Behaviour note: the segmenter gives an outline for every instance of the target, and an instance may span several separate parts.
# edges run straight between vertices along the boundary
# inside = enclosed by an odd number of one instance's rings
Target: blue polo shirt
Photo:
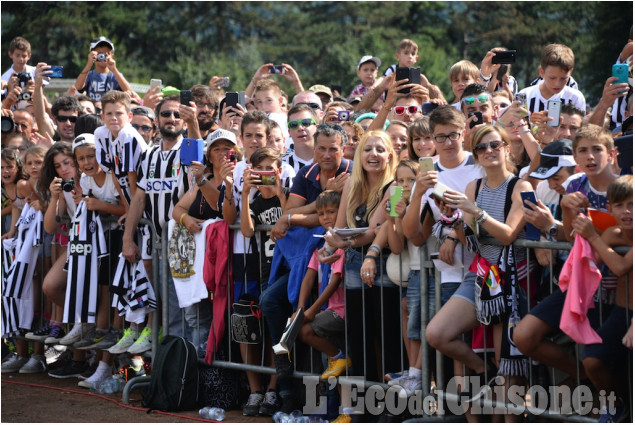
[[[291,190],[290,195],[297,196],[305,200],[307,205],[314,202],[323,190],[320,183],[320,177],[321,167],[316,163],[307,165],[300,169],[294,178]],[[343,157],[341,163],[336,173],[337,176],[343,173],[348,173],[349,175],[352,171],[353,162],[344,158]]]

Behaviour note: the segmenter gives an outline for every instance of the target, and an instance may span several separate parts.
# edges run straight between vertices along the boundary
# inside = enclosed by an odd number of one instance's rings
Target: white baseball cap
[[[95,146],[94,135],[90,133],[83,133],[79,135],[73,140],[72,147],[73,152],[74,152],[76,148],[85,145],[90,145]]]
[[[362,64],[366,63],[371,61],[375,63],[378,69],[381,65],[381,61],[379,58],[368,55],[362,57],[358,63],[357,69],[359,70]]]

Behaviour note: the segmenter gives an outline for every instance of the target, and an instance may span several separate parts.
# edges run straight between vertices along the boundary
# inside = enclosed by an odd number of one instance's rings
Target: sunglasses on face
[[[417,106],[396,106],[394,107],[393,108],[393,112],[397,115],[402,115],[407,111],[409,115],[413,115],[420,111],[420,108]]]
[[[168,118],[173,115],[176,119],[180,119],[180,113],[179,111],[175,111],[165,110],[160,112],[160,116],[164,118]]]
[[[78,118],[77,116],[58,116],[60,115],[56,116],[56,120],[61,123],[68,121],[69,121],[72,123],[76,123],[76,122]]]
[[[315,109],[320,110],[321,110],[321,108],[319,104],[311,102],[310,103],[302,102],[297,104],[298,105],[307,105],[311,108],[315,110]]]
[[[464,98],[463,101],[465,105],[473,105],[477,99],[480,103],[487,103],[489,100],[489,95],[487,94],[481,94],[483,95],[475,96],[469,96]]]
[[[488,146],[494,151],[500,150],[504,145],[505,147],[506,143],[502,141],[492,141],[488,143],[480,143],[474,146],[474,152],[478,154],[487,150]]]
[[[298,129],[300,125],[304,128],[308,128],[312,125],[316,125],[317,123],[316,119],[310,118],[306,118],[301,120],[289,121],[288,124],[288,129],[293,130],[294,130]]]
[[[143,125],[131,124],[134,129],[138,131],[147,132],[151,131],[152,129],[152,127],[147,125]]]

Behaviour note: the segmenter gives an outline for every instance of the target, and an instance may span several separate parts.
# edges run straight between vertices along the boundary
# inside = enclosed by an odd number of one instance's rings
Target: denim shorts
[[[345,267],[345,285],[346,289],[361,289],[368,286],[361,280],[360,272],[364,258],[362,254],[354,249],[350,249],[346,252]],[[390,287],[395,286],[390,280],[386,272],[386,266],[387,256],[383,255],[381,259],[379,258],[375,259],[377,270],[375,278],[374,286],[379,286]]]
[[[407,305],[409,316],[407,326],[407,335],[408,339],[421,340],[421,309],[420,288],[421,270],[411,270],[408,277],[409,281],[407,291]],[[428,289],[428,323],[434,315],[435,311],[435,282],[434,277],[428,277],[427,281]]]
[[[457,297],[463,299],[467,301],[476,307],[475,299],[476,279],[477,275],[472,272],[467,272],[464,277],[463,281],[459,287],[454,293],[451,297]]]

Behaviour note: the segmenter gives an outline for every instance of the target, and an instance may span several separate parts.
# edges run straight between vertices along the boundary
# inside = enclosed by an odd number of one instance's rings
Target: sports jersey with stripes
[[[108,255],[107,246],[99,213],[88,209],[83,199],[78,205],[72,221],[69,235],[70,239],[67,252],[68,257],[66,266],[67,274],[67,284],[65,298],[63,321],[67,323],[79,322],[84,323],[95,323],[98,301],[99,258]]]
[[[125,320],[134,323],[141,323],[145,321],[146,314],[156,310],[157,306],[156,297],[151,283],[147,275],[142,262],[134,264],[130,263],[120,254],[119,262],[113,280],[113,286],[117,289],[113,298],[112,307],[116,307],[120,316],[126,315]]]
[[[172,211],[178,200],[182,198],[189,189],[187,171],[180,161],[180,149],[182,138],[169,150],[163,151],[161,144],[144,153],[137,171],[138,179],[137,186],[146,193],[145,212],[147,218],[152,221],[158,235],[162,235],[162,230],[167,229],[167,223],[171,219]]]
[[[579,90],[578,84],[572,76],[570,76],[566,84],[566,86]],[[539,77],[535,79],[526,87],[537,85],[542,82],[544,81],[542,77]]]
[[[133,128],[131,124],[127,124],[119,133],[116,139],[113,140],[112,133],[105,125],[96,129],[94,135],[95,139],[96,157],[98,162],[104,171],[112,170],[120,185],[126,202],[129,204],[132,198],[132,194],[128,177],[128,173],[137,171],[141,158],[142,153],[148,149],[146,142],[137,131]]]
[[[313,163],[313,158],[309,159],[310,160],[305,160],[301,158],[296,155],[294,149],[289,149],[283,156],[282,161],[287,164],[291,166],[297,175],[299,170],[305,166]]]
[[[562,89],[560,93],[555,94],[549,99],[545,99],[542,95],[538,84],[534,86],[528,87],[519,92],[526,94],[526,104],[530,113],[539,112],[547,109],[547,104],[548,100],[559,100],[564,104],[571,104],[582,111],[586,111],[586,102],[583,94],[579,91],[570,87],[566,86]]]

